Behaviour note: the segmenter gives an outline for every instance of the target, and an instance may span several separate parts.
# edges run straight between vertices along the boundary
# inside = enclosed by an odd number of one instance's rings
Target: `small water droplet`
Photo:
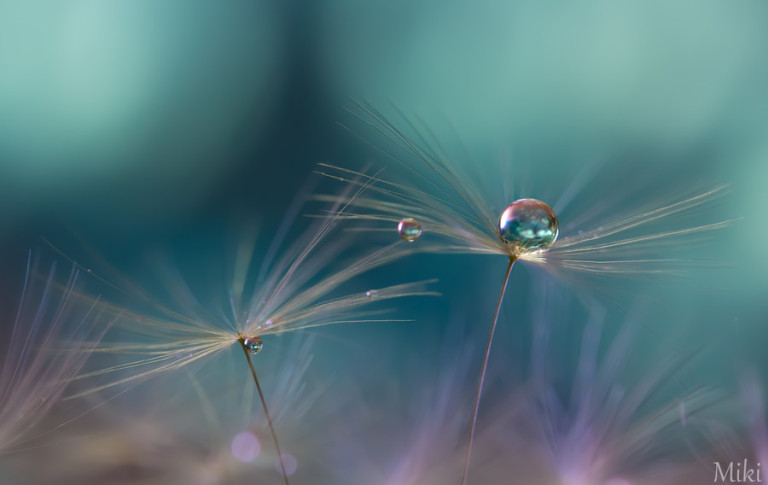
[[[555,213],[547,204],[535,199],[519,199],[510,204],[502,213],[499,220],[499,236],[504,243],[513,246],[515,252],[519,254],[531,251],[547,249],[556,241],[558,233],[558,221]]]
[[[272,327],[273,323],[274,322],[270,319],[269,319],[265,321],[265,324],[267,328]]]
[[[398,233],[403,240],[410,242],[412,242],[419,238],[422,232],[422,228],[421,223],[412,218],[404,218],[399,222],[397,227]]]
[[[373,289],[371,290],[366,291],[366,297],[368,297],[370,299],[377,299],[379,295],[379,294],[378,290]]]
[[[261,338],[257,336],[253,337],[248,337],[244,339],[243,343],[250,354],[255,354],[261,351],[263,347],[263,342]]]
[[[685,403],[684,401],[681,401],[679,405],[679,409],[680,419],[682,426],[686,426],[687,424],[687,412],[686,408]]]

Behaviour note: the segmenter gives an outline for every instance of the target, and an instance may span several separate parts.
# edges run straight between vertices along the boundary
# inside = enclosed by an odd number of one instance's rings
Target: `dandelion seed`
[[[334,232],[345,205],[357,197],[344,195],[331,209],[328,216],[311,225],[302,236],[295,238],[283,255],[275,260],[268,254],[258,271],[252,271],[253,241],[243,240],[236,254],[232,282],[226,299],[228,303],[227,308],[205,309],[190,290],[180,279],[173,280],[169,291],[183,306],[173,310],[124,279],[125,292],[147,307],[147,311],[137,312],[115,305],[105,306],[125,323],[124,328],[133,334],[144,334],[153,338],[152,342],[101,344],[94,351],[113,354],[144,354],[145,358],[85,374],[82,379],[129,371],[129,375],[94,387],[86,392],[95,392],[169,371],[178,370],[237,344],[242,348],[252,377],[259,394],[279,457],[280,447],[251,357],[262,349],[265,336],[337,323],[387,321],[374,318],[380,311],[360,309],[374,300],[382,301],[409,296],[436,294],[426,289],[427,282],[417,282],[381,288],[366,296],[356,292],[345,296],[331,296],[338,287],[363,273],[411,253],[404,245],[398,244],[375,250],[336,266],[330,264],[351,247],[354,240]],[[283,474],[287,485],[287,472]]]
[[[409,242],[413,242],[421,236],[422,231],[422,227],[419,222],[412,218],[403,218],[398,224],[397,229],[398,233],[402,239]]]
[[[706,389],[684,390],[676,378],[686,359],[662,348],[640,375],[631,372],[629,364],[638,322],[631,318],[621,324],[617,334],[609,338],[604,337],[606,322],[605,310],[598,305],[593,305],[584,327],[580,332],[581,342],[577,359],[567,360],[557,338],[566,322],[552,322],[546,305],[538,304],[542,312],[535,319],[535,339],[531,346],[532,376],[525,392],[515,389],[506,405],[528,408],[513,425],[515,433],[506,432],[506,441],[517,445],[522,438],[528,451],[522,462],[542,463],[541,475],[556,470],[558,483],[580,485],[624,483],[692,483],[676,478],[678,473],[689,465],[687,451],[696,451],[691,435],[695,432],[693,420],[716,401],[716,393]],[[686,408],[687,424],[680,423],[680,410]],[[676,387],[674,398],[666,397]]]
[[[66,435],[54,434],[44,447],[28,450],[13,456],[8,483],[54,483],[58,482],[90,484],[134,482],[141,476],[141,483],[161,485],[244,483],[277,483],[273,474],[274,465],[279,463],[263,413],[256,412],[260,406],[254,386],[241,385],[242,377],[231,371],[231,363],[240,364],[241,357],[222,354],[198,369],[160,375],[137,390],[110,400],[98,395],[77,402],[82,405],[93,399],[103,404],[90,413],[88,420],[78,420]],[[281,438],[296,444],[283,454],[287,474],[291,473],[291,460],[287,455],[317,457],[317,443],[307,430],[323,424],[314,420],[315,412],[324,413],[323,387],[311,384],[322,375],[313,365],[313,337],[299,334],[295,338],[281,339],[258,357],[265,369],[271,369],[263,390],[269,396],[275,426],[279,429]],[[15,470],[20,478],[13,481]]]
[[[620,216],[602,221],[593,229],[572,225],[566,226],[574,232],[558,240],[558,220],[554,210],[542,202],[532,199],[518,199],[499,215],[492,210],[515,199],[497,176],[508,167],[500,167],[489,174],[482,185],[476,183],[480,169],[467,173],[453,161],[443,146],[431,134],[428,127],[417,127],[415,123],[406,119],[407,127],[417,133],[415,137],[408,136],[372,107],[358,103],[354,116],[385,138],[382,150],[410,173],[410,184],[404,184],[352,170],[321,164],[326,176],[339,179],[351,176],[363,177],[360,183],[370,185],[370,196],[360,197],[352,203],[353,208],[342,217],[353,220],[392,224],[400,221],[404,213],[412,214],[436,236],[433,243],[419,248],[425,252],[506,255],[507,265],[493,318],[479,379],[474,412],[468,440],[466,464],[462,485],[466,485],[475,428],[488,360],[500,311],[513,265],[518,261],[538,265],[553,273],[592,275],[607,274],[621,275],[670,273],[685,263],[668,257],[664,251],[674,241],[724,227],[728,221],[703,225],[673,224],[673,228],[658,229],[655,225],[672,221],[713,200],[724,192],[721,187],[639,213]],[[571,191],[564,191],[562,198],[567,201],[574,197]],[[491,200],[492,195],[505,191],[504,199]]]
[[[54,406],[61,400],[65,390],[83,366],[99,337],[91,327],[95,317],[92,313],[93,305],[80,306],[74,297],[78,283],[78,272],[73,268],[60,297],[56,297],[55,265],[51,266],[42,286],[35,284],[39,262],[29,254],[20,304],[8,339],[0,375],[0,454],[29,439],[34,429]],[[85,344],[86,336],[95,339]]]

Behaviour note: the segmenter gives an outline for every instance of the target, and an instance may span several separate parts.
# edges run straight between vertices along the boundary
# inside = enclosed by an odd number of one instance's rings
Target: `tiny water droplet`
[[[264,322],[267,328],[272,327],[273,323],[274,322],[270,319],[269,319]]]
[[[243,343],[249,353],[255,354],[261,351],[263,347],[263,342],[260,337],[256,336],[257,337],[248,337],[244,339]]]
[[[421,223],[412,218],[403,218],[398,224],[397,229],[398,233],[403,240],[410,242],[412,242],[419,238],[422,232],[422,228]]]
[[[546,249],[554,243],[558,234],[558,222],[555,212],[545,203],[535,199],[519,199],[510,204],[502,213],[499,220],[499,236],[504,243],[513,246],[515,252],[519,254],[542,249]]]
[[[378,290],[373,289],[371,290],[366,291],[366,297],[368,297],[370,299],[377,299],[379,295],[379,294]]]

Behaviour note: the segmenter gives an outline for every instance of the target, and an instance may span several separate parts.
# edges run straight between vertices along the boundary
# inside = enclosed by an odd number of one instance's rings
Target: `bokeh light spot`
[[[281,454],[281,455],[285,469],[286,475],[290,476],[294,474],[298,467],[298,462],[296,458],[292,454],[286,453]],[[274,465],[275,469],[278,473],[282,474],[281,464],[279,459],[275,459]]]
[[[232,441],[231,446],[231,450],[234,457],[241,462],[252,462],[257,458],[261,451],[261,445],[257,436],[249,431],[244,431],[236,435]]]

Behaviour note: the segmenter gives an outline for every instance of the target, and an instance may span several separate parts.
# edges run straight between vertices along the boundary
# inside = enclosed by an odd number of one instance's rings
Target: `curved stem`
[[[466,459],[462,479],[462,485],[466,485],[476,425],[483,386],[492,343],[496,328],[501,306],[509,279],[512,267],[516,259],[511,256],[505,274],[488,339],[478,385],[470,432],[468,440]]]
[[[273,425],[264,396],[247,348],[246,348],[244,340],[240,339],[240,343],[245,355],[259,395],[268,423],[276,448],[280,465],[285,483],[285,485],[289,485],[288,476],[285,467],[282,454],[280,448],[278,438]]]

